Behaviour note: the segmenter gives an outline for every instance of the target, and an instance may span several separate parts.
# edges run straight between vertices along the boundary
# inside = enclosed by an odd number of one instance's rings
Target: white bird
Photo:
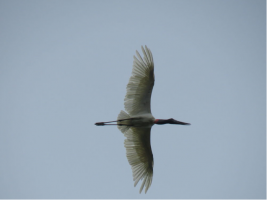
[[[136,53],[138,58],[134,57],[132,75],[127,86],[127,93],[124,100],[124,105],[125,109],[128,113],[121,111],[118,116],[117,121],[99,122],[94,124],[99,126],[110,125],[117,125],[119,130],[124,134],[126,138],[124,144],[128,161],[131,166],[133,174],[134,186],[136,186],[139,181],[143,179],[143,181],[139,192],[141,193],[145,185],[145,194],[152,183],[154,161],[150,143],[150,135],[151,129],[154,124],[162,125],[167,123],[172,124],[189,125],[191,124],[175,120],[171,118],[166,120],[154,118],[151,112],[151,106],[150,104],[152,91],[154,84],[154,64],[151,50],[146,47],[141,46],[144,56],[145,57],[141,57],[137,50]],[[117,124],[108,124],[112,122],[117,122]]]

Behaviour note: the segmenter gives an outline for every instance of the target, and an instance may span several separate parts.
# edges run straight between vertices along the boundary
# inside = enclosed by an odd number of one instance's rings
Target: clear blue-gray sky
[[[264,0],[197,0],[93,1],[9,1],[1,0],[0,5],[0,190],[0,198],[190,198],[266,198],[266,134],[265,130],[266,88],[265,46],[266,42],[266,4]],[[146,194],[139,194],[140,183],[134,189],[131,168],[127,161],[123,134],[115,127],[95,127],[94,122],[115,120],[120,110],[124,109],[124,98],[127,84],[131,74],[133,59],[136,50],[141,51],[141,45],[148,45],[154,56],[156,80],[152,96],[152,113],[155,118],[173,118],[181,121],[190,122],[192,126],[156,125],[152,128],[151,144],[154,156],[154,174],[152,186]]]

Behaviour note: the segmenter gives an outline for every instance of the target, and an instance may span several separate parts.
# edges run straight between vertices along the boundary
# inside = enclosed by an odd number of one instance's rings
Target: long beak
[[[192,125],[189,123],[183,122],[172,119],[168,122],[171,124],[175,124],[184,125]]]

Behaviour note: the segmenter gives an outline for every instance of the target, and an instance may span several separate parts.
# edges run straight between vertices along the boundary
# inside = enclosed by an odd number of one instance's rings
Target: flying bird
[[[146,45],[144,49],[142,45],[143,59],[137,50],[136,53],[137,57],[134,56],[132,75],[127,86],[127,92],[124,101],[124,106],[127,113],[125,111],[121,111],[118,116],[116,121],[100,122],[94,124],[98,126],[111,125],[117,125],[118,129],[124,134],[126,138],[124,144],[128,161],[131,166],[133,175],[134,185],[135,187],[141,179],[143,180],[139,192],[141,193],[145,185],[145,194],[151,185],[153,176],[153,166],[154,164],[152,151],[150,143],[150,137],[151,129],[154,124],[162,125],[167,124],[189,125],[191,124],[179,121],[172,118],[168,119],[155,119],[151,112],[151,95],[155,80],[154,71],[154,66],[153,57],[151,52]],[[115,124],[110,124],[113,122],[118,122]]]

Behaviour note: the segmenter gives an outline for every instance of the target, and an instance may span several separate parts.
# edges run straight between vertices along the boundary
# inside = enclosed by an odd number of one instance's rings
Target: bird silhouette
[[[127,113],[125,111],[121,111],[118,116],[116,121],[100,122],[94,124],[98,126],[111,125],[117,125],[118,129],[124,134],[126,138],[124,144],[128,161],[131,166],[133,174],[134,186],[136,186],[140,180],[143,180],[139,192],[141,193],[145,185],[145,194],[151,185],[153,176],[153,167],[154,163],[150,140],[151,127],[155,124],[161,125],[168,124],[190,125],[191,124],[179,121],[172,118],[168,119],[155,119],[151,112],[151,95],[155,80],[154,71],[154,66],[153,57],[151,51],[145,45],[145,49],[142,45],[143,59],[138,51],[135,52],[138,57],[134,56],[132,75],[127,86],[127,92],[124,101],[124,106]],[[113,122],[118,122],[115,124],[110,124]]]

